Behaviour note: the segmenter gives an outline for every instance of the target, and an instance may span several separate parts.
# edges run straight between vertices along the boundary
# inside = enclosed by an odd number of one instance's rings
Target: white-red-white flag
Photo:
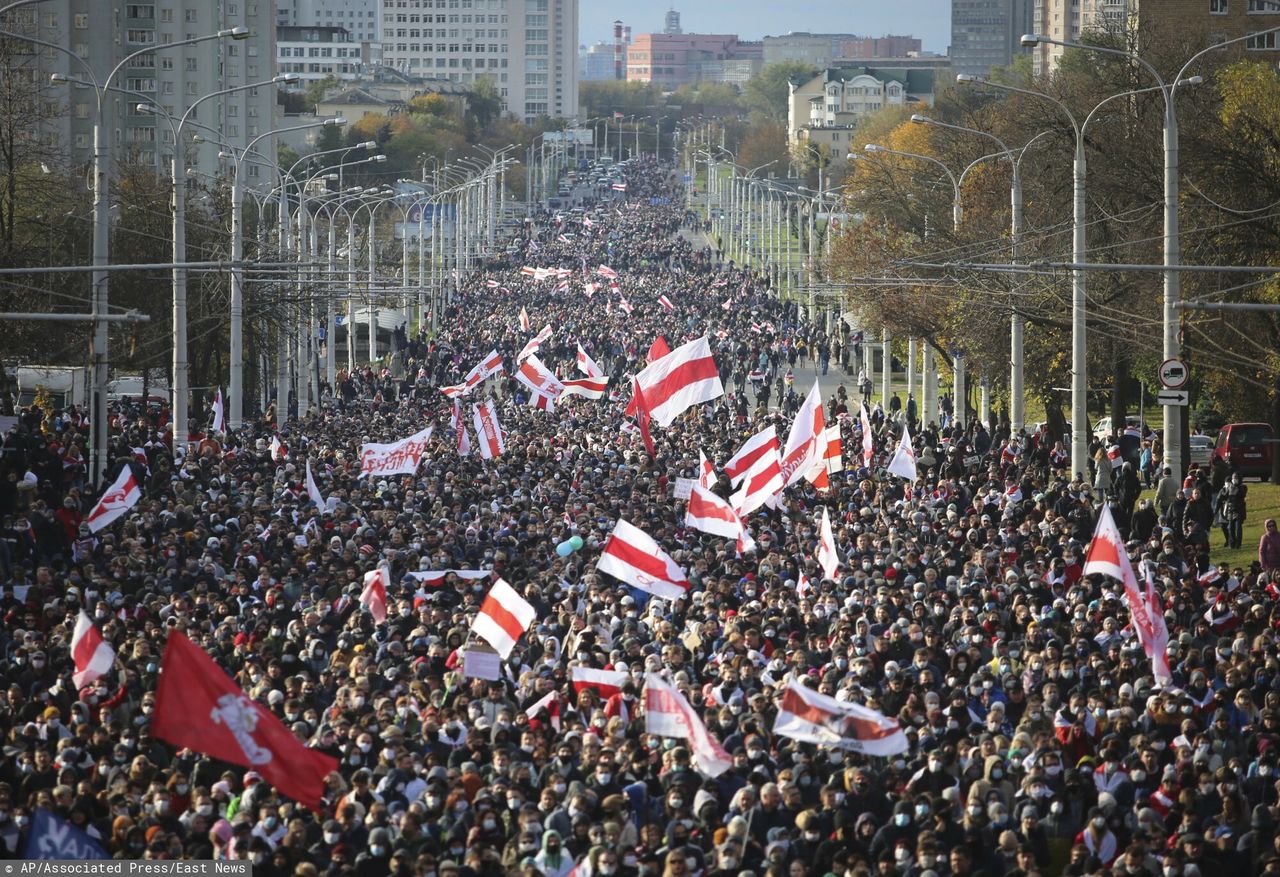
[[[827,508],[824,505],[822,519],[819,532],[819,543],[817,553],[817,561],[822,570],[825,579],[835,580],[839,563],[839,559],[837,551]]]
[[[597,562],[597,570],[610,574],[623,582],[652,595],[667,599],[677,599],[685,596],[689,587],[686,575],[669,555],[647,533],[619,518]]]
[[[607,266],[601,264],[596,269],[596,273],[601,276],[611,280],[616,279],[618,276],[617,272]]]
[[[627,672],[604,670],[580,666],[574,666],[571,671],[571,682],[575,692],[581,693],[584,689],[593,688],[604,698],[608,698],[620,692],[623,685],[629,681],[630,676]]]
[[[822,456],[822,435],[825,428],[825,416],[822,405],[819,383],[816,378],[814,385],[794,418],[782,456],[782,468],[785,486],[790,486],[804,479],[813,480],[821,470]]]
[[[515,361],[520,362],[537,351],[544,342],[549,338],[552,333],[552,327],[548,324],[542,329],[525,345],[517,356]]]
[[[72,678],[78,690],[90,684],[111,670],[115,659],[115,652],[82,609],[79,613],[70,646],[71,654],[76,668]]]
[[[495,404],[492,399],[488,399],[484,403],[473,405],[473,422],[478,441],[480,454],[483,459],[493,459],[505,452],[505,437],[499,422]]]
[[[810,581],[804,572],[799,572],[796,589],[797,597],[803,599],[808,595],[812,588]]]
[[[652,417],[659,426],[667,427],[684,411],[694,405],[712,401],[724,393],[718,370],[712,355],[706,335],[678,347],[641,371],[636,378]]]
[[[508,658],[519,640],[536,618],[536,609],[500,577],[491,588],[472,624],[472,630],[496,650],[504,660]]]
[[[739,489],[731,498],[732,505],[741,517],[745,518],[757,509],[774,499],[785,487],[780,457],[775,442],[757,457],[745,474]]]
[[[771,425],[749,438],[724,466],[724,471],[734,485],[738,484],[760,457],[770,452],[780,456],[780,448],[775,427]]]
[[[360,603],[368,609],[377,624],[387,621],[387,592],[389,585],[389,574],[385,565],[380,564],[377,568],[365,574],[363,580],[364,586],[360,596]]]
[[[1108,505],[1103,504],[1083,568],[1083,575],[1100,574],[1122,582],[1133,629],[1153,665],[1153,674],[1159,684],[1164,685],[1172,681],[1167,655],[1168,633],[1159,599],[1155,593],[1153,580],[1148,578],[1146,593],[1140,589],[1122,538]]]
[[[709,490],[713,488],[718,480],[712,463],[708,460],[703,451],[699,449],[698,483]]]
[[[816,476],[811,481],[817,489],[828,489],[830,485],[830,476],[843,471],[843,465],[840,430],[840,426],[836,424],[825,428],[822,435],[821,442],[822,454],[821,465]]]
[[[912,446],[907,426],[904,421],[902,432],[898,446],[887,468],[888,473],[893,474],[913,482],[918,478],[915,452]]]
[[[590,399],[600,399],[604,397],[609,381],[608,377],[589,377],[581,379],[562,380],[563,388],[562,397],[579,396]]]
[[[565,387],[556,377],[553,372],[542,363],[536,355],[531,355],[522,361],[515,375],[517,381],[530,388],[534,393],[549,397],[554,402],[564,391]]]
[[[713,738],[700,718],[681,692],[657,673],[646,673],[644,698],[646,725],[646,733],[658,736],[675,737],[688,742],[696,768],[705,775],[714,778],[732,768],[734,761],[720,743]]]
[[[305,463],[306,485],[306,490],[310,501],[314,503],[319,511],[323,512],[327,508],[326,501],[313,477],[309,457]]]
[[[460,399],[454,398],[451,413],[451,425],[455,432],[456,449],[460,457],[468,456],[471,451],[470,440],[466,428]]]
[[[221,433],[225,432],[225,406],[220,386],[216,391],[212,407],[212,416],[211,431],[215,433]]]
[[[519,323],[522,331],[529,331],[531,327],[530,319],[525,308],[522,305],[519,315]]]
[[[502,358],[494,349],[464,377],[462,396],[468,395],[487,378],[503,370]]]
[[[669,311],[674,311],[675,307],[672,301],[667,295],[664,294],[659,296],[658,303],[664,308]]]
[[[119,518],[139,502],[142,494],[129,466],[124,466],[117,478],[91,510],[85,520],[91,532],[96,533],[103,529]]]
[[[269,455],[272,460],[281,460],[286,456],[287,450],[281,441],[278,434],[274,434],[269,445]]]
[[[873,437],[872,430],[868,414],[864,404],[860,401],[859,406],[860,427],[862,435],[863,463],[866,468],[871,467],[874,452]]]
[[[549,411],[553,411],[555,407],[556,398],[546,393],[536,390],[530,390],[530,395],[528,401],[529,405],[540,410]]]
[[[736,540],[742,537],[744,528],[740,517],[731,505],[709,489],[699,484],[693,484],[687,506],[686,525],[704,532]]]
[[[875,756],[891,756],[906,751],[910,745],[897,720],[885,716],[876,711],[852,702],[838,700],[809,688],[792,678],[784,690],[772,733],[799,741]]]
[[[629,315],[634,311],[634,308],[625,297],[620,295],[619,298],[619,308],[625,313]]]
[[[579,343],[577,350],[577,367],[583,374],[590,378],[604,377],[604,373],[602,369],[586,352]]]
[[[561,723],[558,693],[553,689],[529,707],[525,714],[531,720],[536,719],[540,712],[546,710],[551,725],[554,731],[559,732],[561,728]]]
[[[657,361],[671,352],[668,344],[663,336],[659,335],[650,346],[646,356],[646,364],[651,364]]]

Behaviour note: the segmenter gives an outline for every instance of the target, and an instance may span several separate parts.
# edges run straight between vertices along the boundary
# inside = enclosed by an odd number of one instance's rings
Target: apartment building
[[[504,102],[506,111],[529,122],[541,116],[574,118],[578,111],[578,0],[382,0],[382,48],[384,65],[412,76],[444,78],[467,85],[486,78],[493,82]]]
[[[280,27],[335,27],[345,29],[353,42],[359,45],[361,63],[366,65],[377,64],[381,61],[380,0],[275,0],[277,23]]]
[[[635,34],[632,44],[626,47],[626,80],[658,84],[669,90],[708,79],[715,81],[737,81],[746,71],[758,70],[763,56],[763,48],[760,42],[743,42],[731,34],[663,33]],[[722,62],[746,62],[727,65]]]
[[[860,120],[884,107],[918,103],[932,106],[936,83],[950,77],[949,68],[941,67],[931,69],[879,67],[826,68],[814,77],[791,81],[788,105],[788,143],[793,146],[799,143],[823,143],[842,159],[845,153],[841,149],[847,147]]]
[[[1032,30],[1034,0],[952,0],[952,32],[950,52],[954,73],[985,76],[994,69],[1008,66],[1016,56],[1028,51],[1020,46],[1020,37]]]
[[[296,74],[301,78],[296,88],[305,88],[308,83],[334,77],[343,81],[352,81],[359,77],[364,65],[361,45],[354,40],[354,35],[344,27],[318,26],[278,26],[277,31],[277,71],[282,74]]]
[[[108,92],[103,105],[103,119],[115,157],[150,165],[167,174],[173,156],[175,131],[167,119],[138,112],[138,103],[149,103],[176,120],[195,104],[184,132],[187,166],[197,173],[213,174],[219,170],[220,140],[240,148],[274,125],[277,88],[268,84],[202,100],[219,91],[266,81],[275,75],[275,8],[271,0],[160,0],[112,5],[95,0],[47,0],[37,6],[12,10],[6,17],[6,29],[68,48],[67,53],[45,48],[29,56],[29,66],[47,107],[59,111],[40,114],[45,137],[64,148],[70,163],[91,161],[98,101],[92,89],[83,85],[44,86],[54,73],[83,81],[87,67],[101,83],[120,62],[126,62],[110,83],[131,93]],[[168,48],[173,43],[236,27],[248,28],[247,40],[213,39],[191,46]],[[250,182],[272,176],[267,165],[249,162],[245,174]],[[191,143],[191,134],[203,135],[204,143]]]

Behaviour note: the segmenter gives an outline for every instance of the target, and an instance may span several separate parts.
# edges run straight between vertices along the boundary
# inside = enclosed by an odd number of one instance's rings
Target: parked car
[[[1189,463],[1194,463],[1201,467],[1209,466],[1213,456],[1214,448],[1214,441],[1212,437],[1204,435],[1191,435],[1189,439]]]
[[[1093,430],[1093,435],[1100,440],[1108,439],[1112,433],[1112,418],[1108,416],[1100,419],[1095,424]],[[1144,436],[1149,431],[1138,416],[1126,416],[1125,421],[1127,426],[1139,428]]]
[[[1234,423],[1225,425],[1218,434],[1213,453],[1224,460],[1243,476],[1256,476],[1264,479],[1270,477],[1275,446],[1275,435],[1272,426],[1266,423]]]

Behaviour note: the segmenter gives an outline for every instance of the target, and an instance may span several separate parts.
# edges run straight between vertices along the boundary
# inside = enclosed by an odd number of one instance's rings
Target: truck
[[[86,405],[89,398],[89,382],[88,369],[84,367],[37,365],[33,366],[19,366],[16,370],[20,406],[30,406],[42,390],[48,392],[52,398],[55,408],[66,408],[72,405]]]

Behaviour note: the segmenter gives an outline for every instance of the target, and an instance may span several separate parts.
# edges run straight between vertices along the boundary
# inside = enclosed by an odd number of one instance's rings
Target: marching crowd
[[[0,712],[0,857],[23,858],[40,813],[64,818],[115,859],[249,859],[263,875],[578,875],[946,877],[1210,877],[1280,875],[1280,654],[1276,641],[1280,539],[1272,522],[1252,568],[1216,568],[1203,519],[1111,496],[1130,559],[1151,575],[1167,621],[1172,682],[1158,685],[1116,580],[1082,574],[1098,511],[1091,482],[1054,467],[1053,442],[996,424],[955,427],[872,406],[872,465],[864,465],[855,385],[824,398],[827,422],[840,425],[844,464],[824,491],[802,482],[747,518],[754,548],[689,528],[676,481],[699,476],[699,451],[719,467],[768,422],[785,431],[814,377],[842,360],[846,342],[777,300],[763,277],[716,260],[680,234],[679,188],[668,166],[636,160],[626,169],[627,193],[582,218],[542,216],[513,252],[467,280],[440,319],[440,333],[411,339],[399,374],[374,367],[342,378],[320,409],[278,425],[266,416],[233,435],[210,434],[175,456],[141,410],[120,408],[108,482],[129,466],[142,489],[141,502],[96,534],[83,520],[98,497],[59,464],[87,434],[32,407],[5,438],[0,466],[4,705]],[[283,796],[256,771],[169,744],[152,733],[162,653],[172,633],[182,632],[306,745],[337,760],[316,810]],[[660,335],[672,347],[706,335],[727,392],[654,432],[653,455],[624,413],[631,381]],[[780,694],[793,681],[898,721],[906,751],[868,757],[856,745],[814,746],[774,732]],[[466,675],[462,652],[485,593],[500,576],[537,609],[536,619],[494,680]],[[648,532],[688,575],[687,597],[655,599],[596,570],[601,547],[620,518]],[[507,366],[468,399],[495,398],[506,440],[500,457],[462,456],[444,393],[493,349]],[[702,773],[688,740],[648,732],[642,694],[645,673],[659,673],[685,695],[733,765],[713,777]],[[573,398],[541,411],[513,377],[516,355],[544,324],[552,328],[537,356],[562,377],[573,375],[580,346],[611,378],[604,399]],[[361,446],[411,434],[435,426],[415,475],[359,479]],[[82,610],[116,652],[111,671],[80,689],[72,680],[71,635]],[[388,618],[379,624],[359,601],[364,575],[384,563],[389,571]],[[912,484],[884,471],[905,425],[913,438],[920,478]],[[822,510],[830,515],[840,567],[825,578],[815,556]],[[609,691],[572,684],[575,667],[624,672],[629,680]],[[1191,477],[1169,504],[1210,502],[1213,485]],[[307,469],[329,500],[322,509],[308,496]],[[490,570],[492,577],[428,576],[442,570]],[[522,267],[572,269],[535,281]]]

